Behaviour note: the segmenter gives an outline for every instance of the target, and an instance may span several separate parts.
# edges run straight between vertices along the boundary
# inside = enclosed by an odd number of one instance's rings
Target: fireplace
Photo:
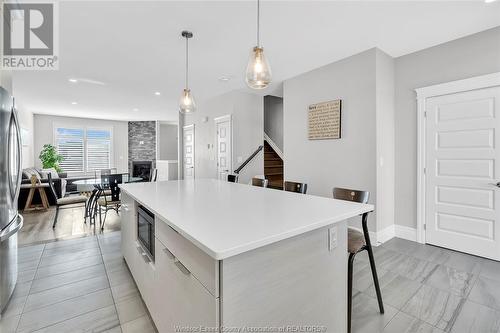
[[[145,181],[150,181],[151,172],[152,166],[152,161],[132,161],[132,176],[135,177],[140,177]]]

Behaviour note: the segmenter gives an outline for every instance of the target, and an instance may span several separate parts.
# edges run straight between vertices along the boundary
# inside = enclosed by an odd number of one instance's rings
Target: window
[[[111,166],[111,133],[109,130],[95,129],[87,129],[87,160],[87,172],[104,169],[109,169]]]
[[[84,129],[60,128],[56,128],[56,138],[55,142],[58,153],[63,156],[63,160],[60,164],[60,167],[66,172],[84,172]]]
[[[112,129],[76,128],[56,127],[55,132],[55,144],[58,151],[64,158],[60,165],[64,172],[73,173],[92,173],[96,170],[106,169],[111,168],[112,160]]]

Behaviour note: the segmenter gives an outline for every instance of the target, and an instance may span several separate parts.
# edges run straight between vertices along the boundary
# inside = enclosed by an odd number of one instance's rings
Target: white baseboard
[[[376,238],[377,244],[381,244],[395,237],[395,225],[391,225],[381,230],[376,233],[377,234]]]
[[[391,225],[377,232],[371,231],[369,233],[371,241],[373,246],[377,246],[388,241],[393,238],[396,237],[412,241],[417,241],[417,232],[415,228],[408,227],[399,225]],[[350,226],[352,228],[361,232],[362,232],[362,229]]]
[[[396,237],[412,241],[417,241],[417,232],[416,228],[407,227],[407,226],[398,225],[394,225],[395,227],[395,235]]]
[[[392,225],[378,232],[370,231],[369,232],[370,239],[373,246],[377,246],[382,243],[386,242],[394,237],[394,225]],[[352,226],[348,226],[351,228],[360,231],[358,232],[363,232],[361,228],[354,227]]]

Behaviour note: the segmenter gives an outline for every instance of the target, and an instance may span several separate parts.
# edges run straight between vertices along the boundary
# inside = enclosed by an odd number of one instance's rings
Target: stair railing
[[[234,174],[239,174],[243,168],[255,158],[255,157],[264,147],[265,146],[261,145],[241,164],[235,171],[234,169]]]

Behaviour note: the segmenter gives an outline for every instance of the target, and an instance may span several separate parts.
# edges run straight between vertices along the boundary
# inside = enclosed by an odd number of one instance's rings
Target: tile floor
[[[122,258],[120,248],[120,232],[113,232],[99,235],[23,247],[19,248],[19,273],[18,284],[11,300],[0,321],[0,333],[23,332],[72,332],[128,332],[141,333],[156,332],[134,282]]]
[[[500,333],[500,262],[493,261],[441,248],[395,238],[374,249],[375,257],[385,308],[385,315],[380,315],[371,276],[371,272],[366,253],[360,253],[355,261],[353,303],[353,332],[378,332],[391,333],[414,332],[449,332]]]
[[[432,246],[419,244],[396,238],[374,249],[385,306],[385,315],[379,314],[366,253],[359,253],[355,262],[353,308],[353,332],[386,333],[419,332],[447,332],[500,333],[500,263]],[[0,322],[0,332],[129,332],[146,333],[155,331],[132,278],[121,256],[119,231],[100,235],[24,247],[19,250],[19,282],[12,299]]]

